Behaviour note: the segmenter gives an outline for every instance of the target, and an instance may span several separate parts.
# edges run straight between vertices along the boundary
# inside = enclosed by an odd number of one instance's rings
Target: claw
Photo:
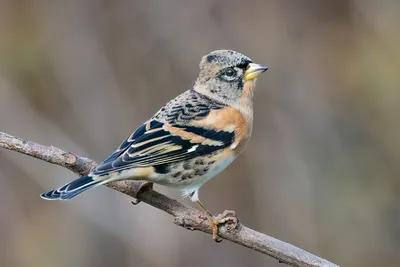
[[[137,205],[142,202],[138,199],[134,199],[136,200],[130,202],[134,205]]]
[[[214,241],[218,243],[222,242],[222,240],[218,235],[218,227],[219,223],[217,219],[214,217],[210,217],[210,222],[212,229],[212,237]]]
[[[210,220],[212,228],[212,236],[214,240],[218,243],[222,242],[222,239],[219,237],[218,232],[218,226],[221,224],[225,225],[227,230],[230,231],[236,228],[238,224],[238,219],[236,215],[235,211],[226,210],[221,214],[220,214],[216,217],[211,217]]]
[[[140,204],[139,203],[142,201],[137,198],[137,197],[140,193],[146,190],[154,188],[153,187],[153,183],[149,182],[141,182],[136,188],[134,196],[135,200],[130,202],[134,205]]]
[[[235,211],[226,210],[221,214],[220,214],[216,217],[213,216],[204,206],[198,199],[194,201],[196,202],[196,203],[199,207],[205,214],[209,218],[211,227],[212,227],[212,236],[214,240],[218,243],[222,242],[222,240],[218,235],[218,226],[223,223],[226,227],[227,231],[230,231],[234,229],[238,226],[238,222],[239,222],[237,217]]]

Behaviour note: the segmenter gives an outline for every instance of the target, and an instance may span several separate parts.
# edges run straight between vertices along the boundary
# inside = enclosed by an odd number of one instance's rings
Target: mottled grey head
[[[202,57],[200,64],[200,72],[195,84],[195,89],[199,92],[228,104],[236,104],[243,95],[246,85],[250,86],[254,89],[254,80],[262,73],[269,69],[263,65],[253,63],[251,59],[237,52],[230,50],[216,50]]]

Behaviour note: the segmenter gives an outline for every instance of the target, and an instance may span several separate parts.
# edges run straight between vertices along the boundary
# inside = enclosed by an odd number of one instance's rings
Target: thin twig
[[[238,222],[233,222],[229,221],[219,227],[219,234],[221,238],[225,239],[265,254],[291,266],[306,267],[337,267],[339,266],[294,246],[246,227]],[[206,216],[201,212],[184,204],[157,192],[150,188],[143,190],[139,190],[143,184],[142,182],[132,181],[121,181],[107,184],[107,186],[132,197],[136,197],[139,200],[166,212],[174,217],[174,223],[187,229],[200,231],[211,234],[212,230]],[[58,165],[62,166],[70,170],[79,175],[85,175],[91,172],[96,166],[95,162],[87,158],[81,157],[73,153],[64,151],[58,148],[51,146],[44,146],[31,141],[28,141],[0,132],[0,147],[14,151]]]

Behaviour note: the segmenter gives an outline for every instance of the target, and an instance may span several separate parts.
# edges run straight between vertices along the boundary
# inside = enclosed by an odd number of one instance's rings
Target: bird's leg
[[[221,214],[220,214],[216,217],[213,216],[205,207],[198,199],[196,203],[199,207],[208,217],[209,218],[212,229],[212,236],[214,240],[219,243],[223,240],[218,236],[218,226],[221,224],[225,224],[227,230],[229,231],[234,229],[237,228],[239,222],[237,217],[235,211],[226,210]]]
[[[131,204],[135,205],[139,204],[141,201],[136,197],[140,194],[139,193],[149,189],[151,189],[153,188],[153,184],[152,182],[144,181],[145,182],[141,182],[137,183],[138,185],[137,189],[136,187],[135,190],[134,196],[135,200],[130,202],[133,203]]]
[[[221,224],[227,224],[225,223],[230,222],[232,223],[226,225],[226,227],[228,231],[233,229],[236,228],[237,224],[238,224],[238,220],[234,211],[225,211],[221,214],[216,217],[213,216],[211,212],[208,211],[205,207],[200,201],[198,197],[198,190],[195,190],[189,194],[190,199],[198,205],[201,211],[203,211],[209,219],[212,229],[212,236],[214,240],[219,243],[223,240],[218,236],[218,226]]]
[[[212,229],[212,236],[215,241],[219,243],[220,242],[223,240],[218,236],[218,225],[220,224],[217,220],[212,214],[212,213],[208,211],[202,203],[198,200],[194,202],[199,206],[199,207],[207,216],[209,218]]]

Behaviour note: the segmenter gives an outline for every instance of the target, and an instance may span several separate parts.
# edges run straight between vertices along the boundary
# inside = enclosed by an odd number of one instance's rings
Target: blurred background
[[[252,228],[295,245],[343,266],[398,266],[400,247],[400,2],[367,0],[293,1],[151,0],[146,1],[74,0],[64,1],[0,0],[0,130],[26,139],[72,151],[100,162],[118,146],[122,140],[166,102],[191,86],[197,76],[200,57],[215,49],[234,49],[271,68],[259,81],[255,99],[255,121],[252,140],[240,158],[216,179],[206,184],[199,193],[203,202],[215,215],[226,209],[234,209],[243,223]],[[77,178],[65,169],[6,150],[0,150],[0,267],[155,266],[282,266],[276,260],[226,241],[216,245],[209,235],[185,230],[174,225],[171,217],[145,204],[133,206],[128,197],[107,188],[99,188],[68,202],[51,202],[40,199],[39,194]],[[178,192],[159,186],[155,189],[181,200]]]

